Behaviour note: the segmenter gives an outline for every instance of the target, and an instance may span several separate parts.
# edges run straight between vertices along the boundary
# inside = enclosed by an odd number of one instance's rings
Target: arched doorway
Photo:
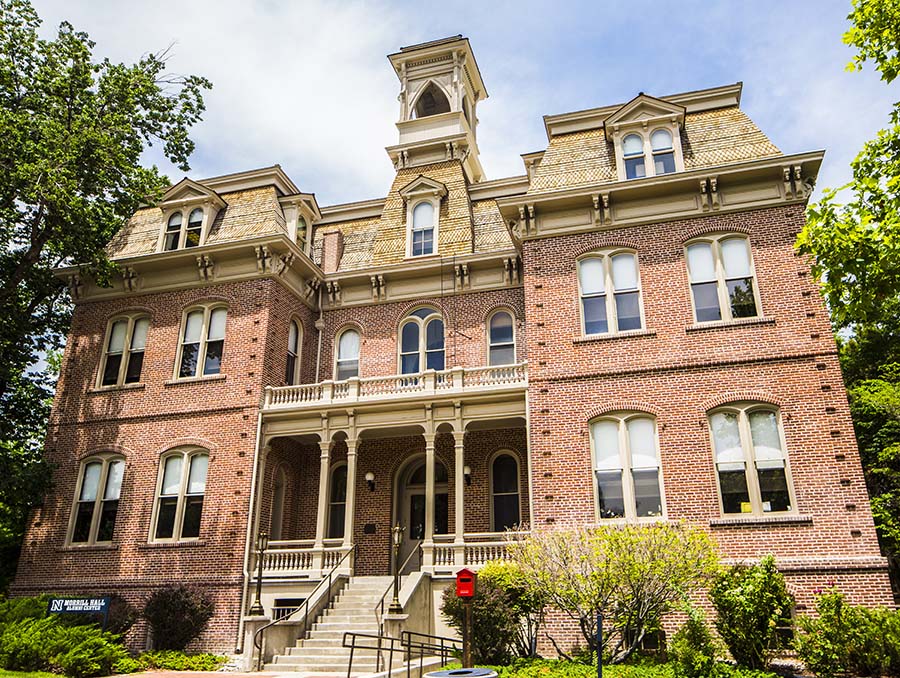
[[[424,454],[409,461],[398,474],[395,511],[395,522],[405,528],[400,553],[400,564],[404,562],[411,552],[425,536],[426,478],[426,466]],[[448,534],[449,529],[448,478],[446,467],[439,461],[435,459],[434,535]],[[418,570],[421,564],[419,555],[413,555],[403,573]]]

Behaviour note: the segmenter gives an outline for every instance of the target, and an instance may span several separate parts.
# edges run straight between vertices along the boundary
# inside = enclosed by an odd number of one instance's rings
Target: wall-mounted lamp
[[[365,478],[368,489],[372,493],[375,489],[375,474],[371,471],[366,473]]]
[[[463,471],[464,478],[467,486],[470,486],[472,482],[471,472],[471,468],[467,465],[465,465]]]

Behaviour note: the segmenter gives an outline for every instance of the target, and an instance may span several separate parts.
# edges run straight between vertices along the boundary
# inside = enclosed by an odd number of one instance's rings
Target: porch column
[[[454,438],[455,457],[454,474],[455,519],[454,558],[454,565],[461,568],[465,565],[464,542],[464,465],[464,430],[453,432]]]
[[[322,551],[326,532],[326,521],[328,509],[330,473],[330,462],[331,440],[326,441],[320,441],[320,472],[318,502],[315,543],[314,568],[319,571],[323,570],[324,555]]]
[[[345,503],[345,511],[343,539],[343,549],[349,549],[353,544],[353,530],[355,510],[356,473],[357,465],[357,439],[346,439],[347,453],[347,479]]]
[[[425,561],[422,565],[430,567],[433,563],[433,547],[435,504],[435,434],[425,434],[426,473],[425,496],[425,525],[423,551]]]

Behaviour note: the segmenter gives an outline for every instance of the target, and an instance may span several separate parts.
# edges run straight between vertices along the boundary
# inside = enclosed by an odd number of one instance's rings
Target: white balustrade
[[[275,578],[302,575],[309,576],[313,570],[318,570],[319,554],[321,554],[321,566],[326,570],[338,564],[345,552],[344,548],[331,546],[326,543],[324,548],[315,548],[313,540],[300,540],[296,541],[283,541],[271,542],[263,557],[263,578]],[[253,572],[257,571],[258,563],[254,557]]]

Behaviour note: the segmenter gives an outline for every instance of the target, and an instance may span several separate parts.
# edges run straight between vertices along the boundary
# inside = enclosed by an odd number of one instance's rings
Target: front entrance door
[[[400,562],[401,566],[410,556],[408,563],[404,569],[403,574],[418,570],[421,566],[420,553],[409,556],[425,536],[425,464],[424,459],[410,465],[409,469],[402,475],[397,512],[400,525],[405,528],[400,553]],[[435,496],[434,535],[448,534],[449,517],[448,512],[447,473],[442,463],[435,461]]]

